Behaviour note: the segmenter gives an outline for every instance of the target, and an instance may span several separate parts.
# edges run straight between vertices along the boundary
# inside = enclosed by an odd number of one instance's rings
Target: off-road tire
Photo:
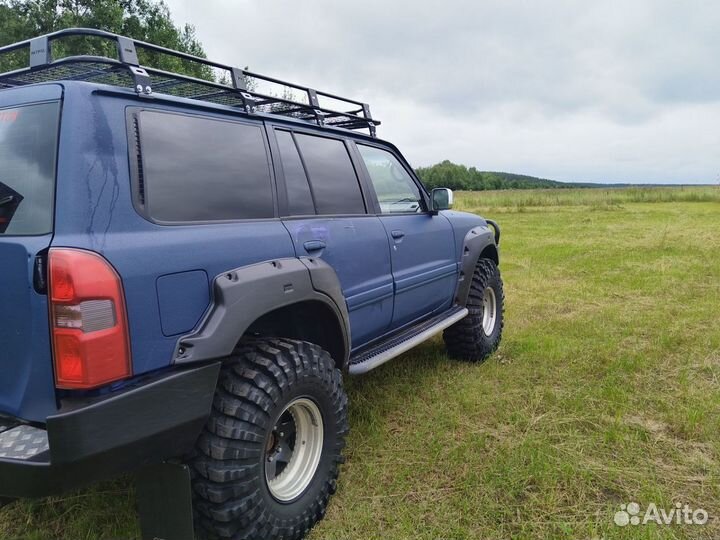
[[[301,539],[324,515],[330,496],[335,492],[339,466],[344,460],[341,454],[348,430],[347,397],[343,389],[341,373],[328,353],[315,344],[295,340],[274,338],[250,341],[241,344],[222,369],[210,417],[197,443],[195,455],[190,461],[192,478],[194,515],[197,533],[200,538],[263,539]],[[265,471],[268,441],[285,406],[300,398],[308,398],[314,402],[321,414],[324,434],[319,464],[309,485],[295,500],[280,503],[271,493]]]
[[[488,358],[498,347],[501,340],[504,321],[504,300],[503,285],[499,268],[492,260],[483,258],[479,260],[474,270],[466,307],[469,312],[467,316],[445,330],[443,336],[449,356],[468,361],[481,362]],[[486,288],[490,288],[494,295],[496,310],[494,324],[489,334],[483,329],[484,297]]]

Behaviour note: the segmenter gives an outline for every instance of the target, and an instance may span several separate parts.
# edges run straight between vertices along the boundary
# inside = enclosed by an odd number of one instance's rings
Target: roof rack
[[[372,137],[376,137],[376,127],[380,122],[372,118],[368,104],[212,61],[200,57],[96,29],[70,28],[0,48],[0,67],[9,63],[26,65],[0,75],[0,89],[44,82],[71,80],[92,82],[132,88],[137,94],[147,96],[155,92],[240,108],[249,114],[268,113],[307,121],[322,126],[338,127],[352,130],[367,129]],[[91,43],[102,44],[101,49],[111,55],[117,50],[117,59],[104,56],[74,55],[53,60],[53,43],[68,38],[75,40],[74,49]],[[140,59],[151,61],[163,56],[173,58],[177,65],[212,80],[150,67],[149,62],[140,63]],[[283,89],[280,97],[271,91],[261,92],[261,87]]]

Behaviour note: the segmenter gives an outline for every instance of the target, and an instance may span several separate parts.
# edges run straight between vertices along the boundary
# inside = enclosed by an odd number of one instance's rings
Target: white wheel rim
[[[486,336],[491,336],[495,328],[497,313],[497,309],[496,296],[494,290],[490,287],[486,287],[483,294],[483,314],[482,323],[483,331]]]
[[[268,436],[264,454],[266,482],[269,490],[273,497],[282,502],[290,501],[301,495],[311,483],[319,465],[322,453],[324,432],[322,415],[315,402],[307,398],[299,398],[290,402],[281,413],[272,432]]]

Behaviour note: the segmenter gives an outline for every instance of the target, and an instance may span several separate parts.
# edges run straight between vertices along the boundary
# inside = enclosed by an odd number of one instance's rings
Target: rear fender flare
[[[264,315],[283,307],[307,301],[318,301],[329,307],[338,319],[344,345],[343,358],[335,359],[341,366],[346,364],[350,349],[350,333],[348,312],[338,277],[333,269],[325,262],[316,258],[284,258],[251,265],[227,271],[215,277],[213,284],[213,302],[195,331],[179,338],[176,344],[173,359],[174,364],[186,364],[229,356],[252,323]]]

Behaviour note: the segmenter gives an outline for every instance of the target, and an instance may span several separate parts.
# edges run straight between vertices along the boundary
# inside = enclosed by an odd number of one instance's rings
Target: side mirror
[[[431,191],[432,205],[432,211],[437,212],[443,210],[447,210],[452,208],[454,199],[452,190],[445,188],[436,188]]]

